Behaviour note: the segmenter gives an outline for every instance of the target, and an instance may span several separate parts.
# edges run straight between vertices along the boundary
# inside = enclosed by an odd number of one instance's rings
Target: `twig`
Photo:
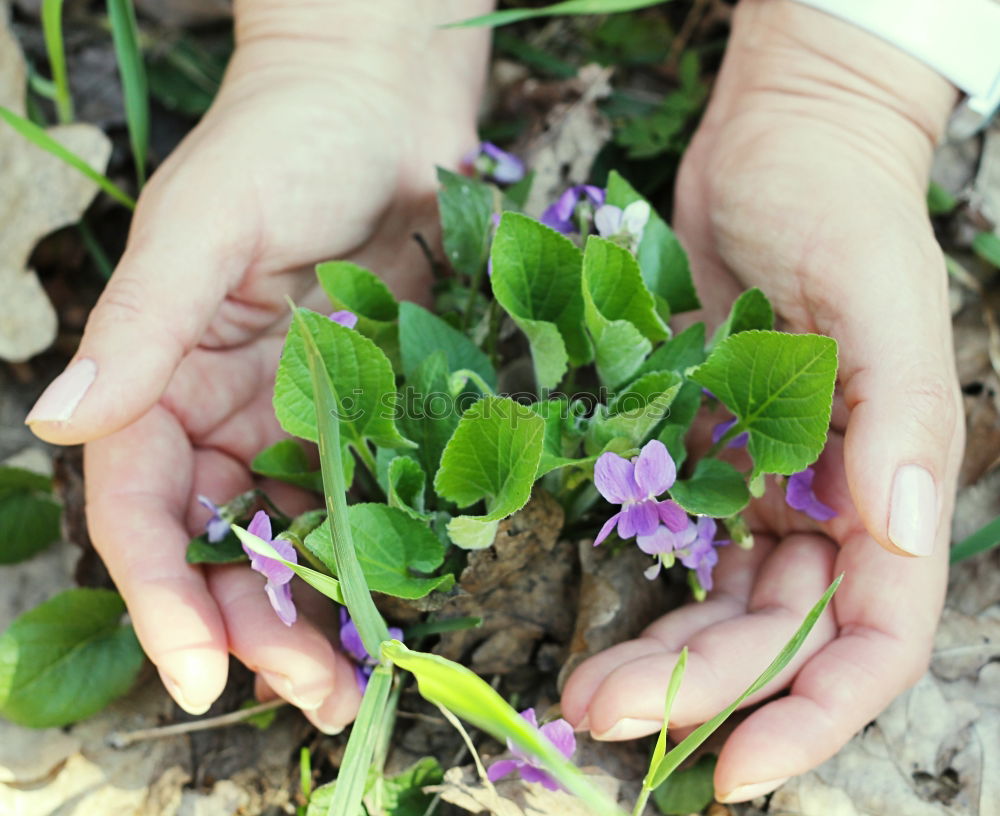
[[[685,18],[683,24],[671,43],[668,53],[664,61],[665,69],[671,73],[675,72],[681,55],[705,15],[707,0],[694,0],[693,4]]]
[[[218,716],[160,727],[136,730],[129,732],[113,732],[107,736],[107,741],[113,748],[121,749],[137,742],[171,737],[188,733],[240,724],[250,717],[288,705],[284,699],[276,699],[264,703]]]

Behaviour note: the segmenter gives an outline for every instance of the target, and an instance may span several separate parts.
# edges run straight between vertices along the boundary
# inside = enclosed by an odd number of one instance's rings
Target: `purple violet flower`
[[[521,180],[525,174],[525,166],[520,158],[499,148],[490,142],[481,142],[477,151],[467,158],[467,162],[482,176],[501,184],[512,184]]]
[[[623,540],[637,535],[652,536],[661,522],[672,532],[682,532],[689,522],[685,511],[672,500],[659,501],[656,497],[668,490],[676,481],[676,465],[663,443],[653,439],[644,445],[639,455],[630,461],[612,452],[602,453],[595,465],[594,484],[606,501],[621,505],[622,509],[606,522],[595,539],[594,546],[598,545],[617,527],[618,534]]]
[[[265,591],[273,608],[282,622],[289,626],[295,622],[297,615],[291,592],[290,582],[294,574],[293,570],[276,559],[256,553],[243,545],[244,550],[249,557],[251,568],[265,576],[267,580]],[[270,519],[265,511],[258,511],[246,529],[249,533],[269,543],[285,561],[298,564],[295,548],[291,543],[282,539],[273,539]]]
[[[599,208],[604,204],[605,196],[605,190],[592,185],[576,185],[569,188],[552,204],[544,211],[540,219],[541,223],[561,233],[566,234],[578,231],[578,226],[573,219],[579,205],[584,205],[591,209]]]
[[[361,692],[365,691],[371,675],[378,662],[369,653],[365,647],[359,632],[346,607],[341,606],[340,611],[340,641],[342,647],[355,664],[355,676],[357,684]],[[403,631],[396,627],[389,627],[388,631],[392,639],[403,641]]]
[[[350,329],[354,329],[357,323],[358,319],[357,315],[348,310],[338,310],[328,315],[329,319],[334,322]]]
[[[508,739],[508,748],[515,758],[499,760],[491,764],[487,772],[487,777],[491,782],[495,782],[517,770],[524,782],[536,782],[553,791],[561,789],[559,783],[546,772],[537,758],[526,754]],[[576,741],[572,726],[566,721],[560,718],[545,724],[539,730],[567,759],[571,758],[576,749]],[[533,708],[528,708],[520,715],[534,727],[538,728],[537,719]]]
[[[738,417],[733,417],[714,426],[711,436],[713,444],[717,444],[722,438],[738,421]],[[734,437],[728,442],[726,447],[731,448],[738,448],[747,446],[749,438],[749,432],[744,432]]]
[[[223,518],[222,513],[222,508],[203,495],[197,495],[197,501],[212,513],[205,526],[205,532],[208,543],[219,543],[230,533],[230,522]]]
[[[728,541],[715,541],[717,526],[715,519],[707,517],[699,517],[695,526],[696,532],[694,540],[687,548],[677,551],[677,556],[684,566],[695,571],[700,586],[707,592],[713,588],[712,570],[718,561],[717,547],[725,545]]]
[[[817,521],[823,522],[828,521],[837,515],[836,511],[818,499],[813,491],[812,487],[816,472],[810,467],[802,471],[789,476],[786,481],[785,501],[792,508],[802,512]]]
[[[695,541],[697,534],[697,526],[689,520],[686,527],[676,532],[660,524],[651,535],[643,535],[637,536],[636,541],[639,549],[655,558],[655,563],[644,571],[644,576],[649,580],[653,580],[659,575],[662,568],[673,566],[676,556],[676,552],[687,548]]]

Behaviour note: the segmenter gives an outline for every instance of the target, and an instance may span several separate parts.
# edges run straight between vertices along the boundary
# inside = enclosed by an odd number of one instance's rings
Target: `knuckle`
[[[959,399],[957,385],[940,376],[922,379],[905,387],[903,391],[903,398],[910,422],[921,432],[935,439],[949,439],[955,434],[959,413]]]
[[[92,317],[99,322],[139,322],[148,315],[149,299],[146,294],[144,286],[134,278],[125,276],[112,279],[95,308]]]

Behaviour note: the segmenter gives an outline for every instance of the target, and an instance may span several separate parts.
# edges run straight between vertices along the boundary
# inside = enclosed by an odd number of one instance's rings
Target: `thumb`
[[[868,532],[885,548],[900,555],[927,556],[948,540],[952,500],[964,441],[960,394],[954,364],[945,261],[927,226],[922,239],[913,240],[913,231],[895,246],[883,235],[880,249],[852,267],[860,274],[841,285],[829,283],[836,307],[832,325],[820,327],[840,340],[842,385],[849,414],[845,440],[845,467],[853,501]]]
[[[77,444],[107,435],[137,420],[161,397],[180,361],[199,341],[226,294],[228,283],[243,271],[242,259],[220,252],[218,236],[227,234],[219,209],[203,205],[168,182],[155,190],[151,184],[137,211],[124,256],[89,317],[80,346],[67,368],[49,385],[24,420],[38,437],[56,444]]]

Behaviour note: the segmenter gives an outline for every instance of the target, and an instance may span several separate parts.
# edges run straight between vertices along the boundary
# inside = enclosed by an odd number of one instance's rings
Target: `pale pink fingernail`
[[[775,790],[788,781],[789,777],[740,786],[726,794],[718,797],[719,803],[732,803],[745,802],[765,795]]]
[[[278,673],[261,671],[260,675],[272,690],[284,699],[304,711],[309,711],[317,709],[321,706],[330,692],[329,687],[318,688],[314,687],[304,689],[296,687],[289,678]]]
[[[591,734],[594,739],[600,741],[615,741],[639,738],[658,732],[662,725],[661,721],[625,717],[604,732]]]
[[[48,386],[31,410],[25,420],[26,424],[37,422],[64,422],[70,420],[77,407],[95,380],[97,372],[96,362],[85,357],[73,363]]]
[[[892,487],[888,531],[888,537],[895,546],[911,555],[924,557],[933,554],[938,523],[938,508],[937,493],[933,477],[924,467],[908,463],[897,470]]]

